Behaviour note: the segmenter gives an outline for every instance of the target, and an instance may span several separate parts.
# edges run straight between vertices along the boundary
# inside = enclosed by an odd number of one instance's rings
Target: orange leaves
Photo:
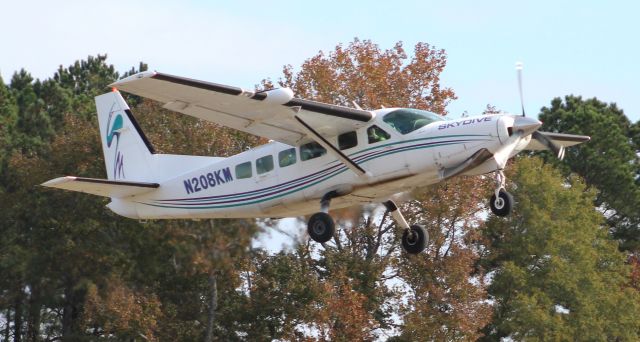
[[[640,291],[640,257],[637,256],[639,255],[632,255],[628,257],[627,262],[631,267],[630,283],[629,285],[635,289]]]
[[[446,64],[446,55],[444,50],[437,50],[425,43],[417,43],[414,54],[410,61],[400,41],[392,49],[382,50],[370,40],[360,40],[356,38],[346,47],[340,44],[332,51],[327,54],[321,52],[304,62],[300,71],[296,74],[291,66],[285,66],[280,84],[292,88],[296,96],[329,103],[351,106],[353,100],[365,109],[377,109],[383,107],[414,107],[433,111],[442,114],[446,114],[446,105],[456,97],[452,89],[439,86],[439,76]],[[263,85],[268,86],[270,81],[263,81]]]
[[[344,272],[340,272],[333,277],[332,282],[328,282],[324,284],[325,294],[324,304],[323,308],[319,311],[317,324],[322,336],[323,340],[338,341],[358,341],[373,340],[375,336],[373,333],[378,326],[377,322],[368,311],[365,306],[368,299],[364,294],[355,290],[352,284],[354,280],[347,277]]]
[[[162,317],[161,304],[155,295],[146,295],[140,291],[135,291],[125,285],[120,279],[113,277],[107,282],[106,288],[101,290],[94,284],[87,286],[84,316],[85,325],[89,328],[95,326],[101,326],[105,335],[116,334],[120,336],[128,336],[133,339],[143,336],[147,340],[156,340],[154,334],[158,321]]]
[[[476,339],[482,335],[478,332],[491,320],[491,306],[485,301],[487,297],[486,286],[483,282],[483,272],[475,267],[479,256],[478,243],[481,220],[477,215],[483,208],[484,199],[490,187],[490,181],[475,177],[468,178],[458,178],[427,188],[416,194],[416,201],[402,207],[408,220],[425,224],[428,229],[431,241],[426,252],[407,260],[412,266],[399,268],[400,276],[412,290],[408,299],[409,305],[403,309],[405,324],[403,336],[410,336],[416,340],[443,340]]]
[[[457,179],[416,194],[418,200],[402,207],[409,222],[425,224],[433,239],[425,253],[409,258],[396,248],[401,231],[386,221],[379,224],[375,214],[369,212],[362,220],[363,211],[349,209],[333,213],[346,228],[339,229],[335,242],[324,246],[317,264],[322,265],[322,275],[326,293],[319,312],[319,326],[323,338],[334,340],[366,340],[375,338],[375,329],[393,324],[391,317],[395,313],[405,324],[403,337],[409,340],[440,340],[471,339],[479,337],[478,331],[491,319],[490,306],[485,303],[486,294],[481,271],[474,269],[479,256],[475,244],[480,220],[477,214],[483,207],[487,184],[483,179]],[[456,97],[452,89],[440,85],[440,75],[446,65],[446,53],[426,43],[416,43],[412,57],[406,52],[401,41],[389,49],[382,49],[371,41],[356,39],[346,46],[338,44],[332,52],[321,52],[305,61],[298,73],[290,66],[285,66],[280,85],[292,88],[298,97],[348,106],[354,101],[366,109],[377,109],[383,107],[415,107],[446,115],[446,105]],[[406,293],[391,287],[387,279],[393,279],[413,290]],[[406,310],[394,310],[399,297],[412,303]],[[273,86],[267,80],[262,86]]]

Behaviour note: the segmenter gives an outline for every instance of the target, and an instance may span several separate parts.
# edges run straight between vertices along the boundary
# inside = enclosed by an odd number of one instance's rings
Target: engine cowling
[[[294,95],[292,90],[289,88],[279,88],[275,89],[259,92],[254,95],[254,98],[259,99],[265,102],[272,104],[276,104],[281,105],[286,103],[292,100]]]
[[[509,115],[501,115],[497,121],[497,126],[498,136],[501,143],[505,143],[513,133],[514,117]]]

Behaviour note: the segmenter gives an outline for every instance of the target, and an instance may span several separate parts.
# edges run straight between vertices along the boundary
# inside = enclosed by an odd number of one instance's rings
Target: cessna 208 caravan
[[[370,111],[295,98],[291,89],[283,88],[257,92],[155,72],[142,72],[112,83],[114,91],[95,97],[108,180],[70,176],[53,179],[41,185],[109,197],[108,208],[117,214],[134,219],[272,218],[311,215],[308,221],[308,233],[313,240],[322,243],[331,240],[336,226],[328,211],[333,209],[368,203],[383,203],[399,227],[403,229],[402,246],[409,253],[421,253],[427,244],[428,235],[423,226],[408,223],[394,201],[400,193],[455,177],[494,173],[496,181],[495,191],[490,201],[490,208],[496,215],[507,216],[513,205],[513,199],[506,191],[503,170],[508,160],[522,150],[550,149],[561,159],[565,147],[587,141],[590,137],[537,131],[542,122],[534,118],[508,114],[485,115],[452,120],[424,110],[403,108],[384,108]],[[266,144],[227,158],[162,154],[157,154],[139,126],[119,90],[161,102],[164,108],[273,140]]]

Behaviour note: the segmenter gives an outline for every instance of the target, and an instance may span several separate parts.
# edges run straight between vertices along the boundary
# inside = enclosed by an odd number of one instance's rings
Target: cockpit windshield
[[[433,122],[446,120],[444,117],[431,112],[417,109],[398,109],[387,114],[383,117],[383,121],[402,134],[407,134]]]

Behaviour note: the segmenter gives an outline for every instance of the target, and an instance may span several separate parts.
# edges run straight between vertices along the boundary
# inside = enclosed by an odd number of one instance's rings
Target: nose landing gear
[[[512,209],[513,205],[513,199],[512,195],[505,190],[505,178],[504,174],[502,170],[496,170],[495,173],[496,187],[495,191],[490,200],[490,208],[493,213],[498,216],[503,217],[509,215]]]

